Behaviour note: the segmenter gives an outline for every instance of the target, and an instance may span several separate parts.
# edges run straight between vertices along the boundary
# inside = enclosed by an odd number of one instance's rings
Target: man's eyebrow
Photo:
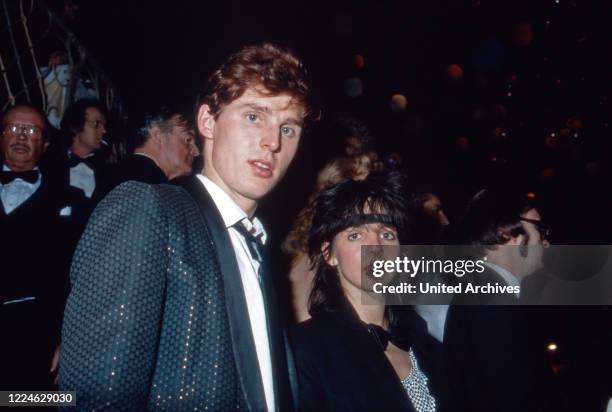
[[[301,119],[297,119],[293,117],[289,117],[283,121],[283,124],[289,124],[296,125],[302,127],[303,125],[303,120]]]
[[[272,113],[272,111],[269,107],[265,106],[255,103],[245,103],[240,106],[240,109],[246,108],[250,108],[250,109],[268,114]],[[302,127],[304,123],[303,119],[299,118],[291,117],[287,117],[289,118],[284,119],[282,123],[285,124],[289,124],[296,125]]]
[[[240,107],[243,108],[250,108],[256,111],[258,111],[266,113],[270,113],[271,111],[269,107],[260,105],[256,103],[245,103]]]

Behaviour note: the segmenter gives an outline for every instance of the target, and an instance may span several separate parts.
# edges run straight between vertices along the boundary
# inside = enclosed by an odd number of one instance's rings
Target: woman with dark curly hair
[[[282,245],[282,249],[291,259],[291,266],[289,274],[289,278],[291,285],[294,319],[299,322],[309,318],[307,305],[308,297],[312,288],[313,272],[311,268],[311,263],[308,257],[308,232],[311,224],[312,212],[311,207],[304,207],[299,213],[293,224],[291,230]],[[364,180],[370,172],[381,169],[378,155],[373,150],[353,157],[341,157],[333,159],[319,172],[315,185],[314,193],[310,197],[310,202],[319,192],[347,179]]]
[[[426,351],[421,351],[420,343],[426,331],[410,309],[395,310],[365,293],[367,286],[362,284],[361,245],[398,246],[400,241],[407,242],[408,199],[403,177],[396,172],[373,172],[363,181],[344,181],[320,193],[314,201],[312,222],[308,241],[309,255],[315,274],[309,302],[310,319],[297,325],[292,336],[300,385],[300,402],[302,410],[315,411],[331,410],[436,411],[436,400],[427,376],[429,367]]]

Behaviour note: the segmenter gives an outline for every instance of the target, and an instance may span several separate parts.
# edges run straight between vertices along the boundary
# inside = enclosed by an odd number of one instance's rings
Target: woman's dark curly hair
[[[347,180],[322,191],[314,200],[312,204],[313,217],[309,235],[308,245],[309,255],[314,273],[313,286],[309,300],[309,311],[312,315],[317,312],[334,309],[341,304],[344,295],[335,268],[328,265],[325,258],[330,250],[333,239],[340,232],[350,227],[376,222],[384,223],[397,228],[400,243],[409,242],[408,233],[408,201],[409,195],[405,177],[398,172],[372,172],[365,180],[359,181]]]

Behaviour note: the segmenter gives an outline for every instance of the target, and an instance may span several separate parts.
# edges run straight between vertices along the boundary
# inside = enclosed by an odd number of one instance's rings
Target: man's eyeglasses
[[[521,217],[520,220],[530,223],[531,223],[536,226],[536,227],[540,234],[543,240],[544,239],[548,239],[550,238],[551,230],[550,226],[544,223],[540,220],[538,220],[526,218]]]
[[[101,128],[102,127],[106,128],[106,122],[101,120],[86,120],[86,123],[90,125],[92,128],[96,130]]]
[[[24,135],[29,139],[36,140],[42,138],[42,134],[43,130],[37,126],[24,124],[14,123],[9,123],[4,126],[3,131],[5,133],[13,136],[17,136]]]

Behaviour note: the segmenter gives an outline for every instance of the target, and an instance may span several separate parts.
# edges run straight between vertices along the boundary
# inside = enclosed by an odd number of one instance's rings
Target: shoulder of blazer
[[[173,179],[168,186],[173,186],[180,187],[190,195],[193,200],[199,207],[206,220],[206,222],[211,230],[219,231],[225,233],[226,233],[226,229],[222,217],[215,204],[212,198],[199,179],[194,175]]]
[[[292,326],[290,330],[291,343],[297,350],[310,348],[316,352],[320,348],[326,347],[329,342],[333,342],[337,340],[346,341],[347,333],[351,333],[352,329],[348,327],[344,322],[333,313],[329,312],[322,312],[307,320]]]

